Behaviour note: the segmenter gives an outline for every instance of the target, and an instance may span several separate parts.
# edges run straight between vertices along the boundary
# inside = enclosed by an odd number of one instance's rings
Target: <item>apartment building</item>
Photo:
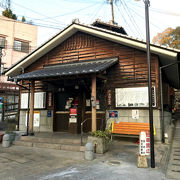
[[[32,51],[36,48],[37,44],[37,26],[25,23],[15,20],[7,18],[3,16],[0,16],[0,45],[1,63],[0,61],[1,67],[1,72],[3,72]],[[12,82],[7,81],[7,77],[1,74],[0,78],[0,112],[4,112],[4,113],[12,111],[17,108],[18,99],[19,87]],[[2,120],[1,116],[0,118],[0,122]],[[2,107],[1,103],[4,103]]]

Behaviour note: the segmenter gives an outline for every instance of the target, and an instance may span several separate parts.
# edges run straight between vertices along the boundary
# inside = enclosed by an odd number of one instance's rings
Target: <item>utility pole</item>
[[[146,36],[147,52],[147,58],[148,74],[148,87],[149,103],[149,116],[150,132],[150,143],[151,159],[151,168],[155,168],[155,164],[154,149],[154,139],[153,122],[153,117],[152,100],[152,91],[151,74],[151,67],[150,50],[150,40],[149,23],[149,12],[150,0],[144,0],[145,6],[145,14],[146,30]]]
[[[111,9],[112,17],[112,23],[115,24],[114,17],[114,3],[113,5],[114,1],[115,0],[110,0]]]
[[[153,116],[152,99],[152,90],[151,73],[151,66],[150,49],[150,38],[149,21],[149,12],[150,0],[143,0],[143,1],[145,5],[145,16],[146,34],[146,42],[147,56],[147,60],[148,78],[148,90],[149,108],[149,115],[150,133],[150,141],[151,163],[151,168],[155,168],[155,162],[154,145],[154,137],[153,120]],[[140,0],[134,0],[137,1],[142,1]]]
[[[12,1],[8,0],[7,4],[9,11],[11,7],[11,2]]]

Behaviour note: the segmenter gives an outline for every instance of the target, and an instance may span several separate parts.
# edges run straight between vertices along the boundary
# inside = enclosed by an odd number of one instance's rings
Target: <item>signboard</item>
[[[140,138],[139,151],[140,155],[150,155],[150,136],[149,132],[144,132],[144,131],[140,133]]]
[[[51,110],[48,110],[47,113],[47,117],[51,117]]]
[[[71,116],[69,119],[69,123],[77,123],[77,117],[75,116]]]
[[[70,115],[77,115],[77,108],[70,108]]]
[[[118,118],[118,111],[114,110],[113,111],[109,111],[109,118]]]
[[[34,111],[34,125],[33,126],[35,127],[39,127],[40,123],[40,111]],[[26,117],[25,124],[27,127],[27,116],[28,116],[26,111]],[[30,114],[29,113],[29,115],[30,115]],[[30,122],[30,119],[29,120]]]
[[[112,94],[111,90],[107,90],[107,105],[111,106],[112,104]]]
[[[116,107],[147,107],[149,106],[148,93],[148,87],[135,87],[133,88],[116,88],[115,91],[115,99]],[[152,106],[155,107],[156,105],[156,96],[155,87],[152,87]]]
[[[47,103],[47,105],[49,108],[53,106],[52,99],[52,92],[48,92]]]

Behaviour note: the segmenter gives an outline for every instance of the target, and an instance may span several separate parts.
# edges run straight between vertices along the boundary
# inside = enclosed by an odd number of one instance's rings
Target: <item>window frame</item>
[[[6,47],[6,37],[0,35],[0,48],[5,48]],[[1,46],[1,42],[3,42],[4,44],[3,46]],[[4,41],[4,42],[3,41]]]
[[[17,39],[14,39],[13,48],[13,50],[20,52],[27,53],[31,52],[30,51],[30,46],[29,42]]]

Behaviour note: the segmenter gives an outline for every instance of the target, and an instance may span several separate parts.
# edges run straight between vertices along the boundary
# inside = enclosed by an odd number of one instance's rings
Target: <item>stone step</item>
[[[16,141],[15,140],[14,145],[21,146],[33,147],[42,148],[52,149],[63,150],[74,151],[78,151],[83,152],[85,148],[86,147],[75,144],[65,144],[53,143],[37,142],[33,142],[25,141],[19,140],[21,141]]]
[[[51,143],[62,144],[66,143],[64,144],[75,144],[80,145],[81,141],[80,139],[64,138],[46,138],[31,136],[21,136],[20,140],[30,142],[46,143]],[[85,143],[84,141],[86,140],[83,140],[84,144]]]

